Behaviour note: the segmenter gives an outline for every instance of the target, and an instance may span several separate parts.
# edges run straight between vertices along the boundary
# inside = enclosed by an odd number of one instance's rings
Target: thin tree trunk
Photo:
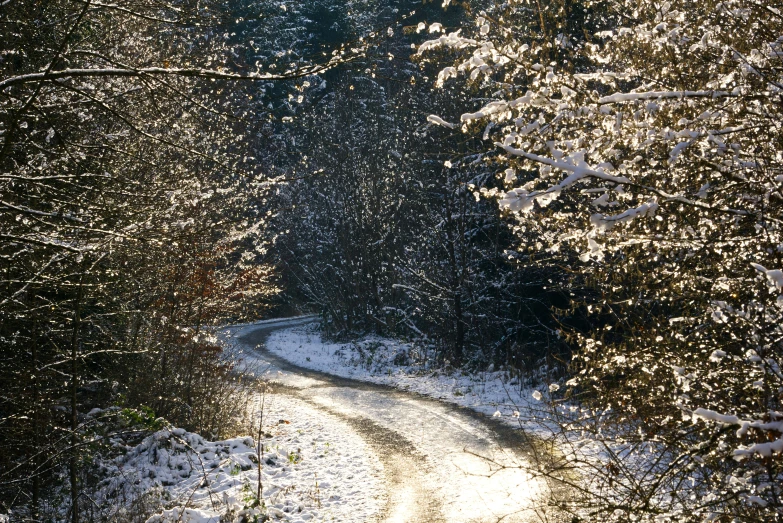
[[[39,518],[40,492],[41,441],[40,398],[40,392],[39,359],[37,343],[37,317],[33,322],[31,337],[33,396],[33,445],[34,457],[33,464],[34,468],[33,473],[32,497],[31,502],[30,515],[33,522],[37,522]]]
[[[264,454],[263,440],[264,436],[263,429],[263,425],[266,389],[262,393],[262,399],[260,416],[258,428],[257,443],[257,474],[258,472],[257,481],[257,495],[256,500],[259,506],[261,505],[262,501],[263,485],[262,480],[262,474]]]
[[[71,344],[71,389],[70,393],[71,407],[71,436],[70,440],[71,446],[69,462],[69,475],[71,491],[71,523],[79,523],[79,518],[78,497],[79,499],[77,465],[77,451],[78,439],[77,435],[78,423],[77,397],[78,389],[78,355],[79,333],[81,318],[81,311],[83,292],[83,272],[79,278],[79,283],[77,296],[74,308],[74,321]]]
[[[195,341],[189,341],[188,344],[189,349],[188,354],[188,360],[187,373],[188,373],[186,389],[186,403],[192,412],[193,404],[193,377],[194,379],[197,346]],[[203,310],[204,297],[206,288],[206,275],[202,279],[202,285],[199,293],[200,297],[199,303],[197,307],[197,315],[193,339],[197,338],[200,332],[201,324],[201,318]]]
[[[461,296],[461,292],[456,292],[454,295],[454,308],[456,324],[456,337],[454,351],[454,367],[459,367],[462,365],[462,361],[464,349],[464,325],[462,309]]]

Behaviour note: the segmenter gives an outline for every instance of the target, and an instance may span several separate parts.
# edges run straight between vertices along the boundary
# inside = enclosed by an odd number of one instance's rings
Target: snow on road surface
[[[341,369],[333,357],[325,357],[334,347],[322,343],[318,334],[302,324],[313,319],[237,327],[226,331],[225,337],[237,339],[245,357],[257,365],[259,375],[274,382],[277,395],[292,397],[307,404],[312,415],[325,419],[338,418],[363,440],[367,450],[378,459],[383,469],[383,483],[375,487],[383,505],[380,513],[360,521],[443,523],[524,522],[537,520],[536,512],[547,489],[542,481],[534,478],[524,469],[525,451],[519,434],[500,425],[488,424],[483,417],[468,410],[403,391],[298,368],[275,354],[293,359],[298,366],[316,365],[330,373],[350,376],[346,366]],[[359,497],[368,495],[366,490],[357,489],[355,498],[342,500],[349,506],[372,503]],[[345,482],[365,481],[363,476],[346,471]],[[449,389],[452,397],[471,397],[468,389],[461,396],[453,394],[453,383]],[[409,375],[408,388],[416,389],[417,380]],[[294,408],[288,415],[295,418],[302,414]],[[501,408],[512,413],[505,405],[496,405],[493,412]],[[433,382],[421,386],[433,388]]]
[[[452,403],[494,417],[532,433],[538,432],[542,428],[541,421],[529,416],[518,417],[520,412],[529,413],[538,409],[540,404],[538,399],[548,396],[548,391],[558,389],[560,385],[556,384],[541,388],[543,392],[524,387],[520,388],[518,379],[510,378],[503,372],[481,372],[469,375],[458,372],[447,373],[425,369],[421,366],[411,362],[409,354],[416,350],[408,344],[389,339],[370,336],[358,342],[346,343],[327,342],[322,340],[316,324],[311,322],[295,324],[272,331],[266,343],[266,350],[298,366],[346,378],[387,385]],[[403,362],[398,363],[401,355]]]

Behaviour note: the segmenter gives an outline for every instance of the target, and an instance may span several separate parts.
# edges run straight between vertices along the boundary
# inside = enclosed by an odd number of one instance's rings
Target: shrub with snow
[[[521,248],[561,257],[577,284],[586,283],[596,293],[583,304],[595,318],[593,331],[567,333],[581,348],[573,365],[572,393],[580,393],[587,408],[567,417],[562,429],[591,430],[607,463],[601,474],[592,473],[590,491],[575,501],[596,518],[611,520],[642,519],[711,520],[730,518],[765,520],[782,517],[783,383],[782,237],[783,149],[780,127],[783,115],[783,14],[769,3],[748,0],[710,1],[611,0],[599,3],[535,5],[519,1],[498,3],[476,18],[475,29],[449,34],[423,44],[418,52],[427,60],[442,46],[462,51],[464,57],[442,71],[437,83],[466,81],[493,93],[490,101],[458,119],[463,133],[483,132],[490,142],[486,160],[496,162],[506,191],[475,187],[476,194],[493,197],[516,221]],[[457,118],[441,115],[428,120],[441,125]]]

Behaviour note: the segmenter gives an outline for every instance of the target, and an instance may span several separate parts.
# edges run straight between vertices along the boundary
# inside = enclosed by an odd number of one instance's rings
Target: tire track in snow
[[[276,381],[275,392],[293,396],[346,421],[377,454],[383,464],[386,483],[386,507],[377,521],[381,523],[415,522],[430,523],[480,523],[493,521],[522,522],[536,520],[532,501],[540,487],[514,466],[524,459],[518,451],[525,444],[517,432],[486,419],[483,415],[390,387],[335,376],[299,367],[267,351],[263,344],[272,331],[298,324],[286,322],[281,324],[263,325],[251,330],[246,328],[238,341],[258,352],[259,362],[268,365],[269,378]],[[509,464],[509,469],[496,468],[478,456],[487,456]],[[309,322],[310,318],[301,320],[299,324]]]

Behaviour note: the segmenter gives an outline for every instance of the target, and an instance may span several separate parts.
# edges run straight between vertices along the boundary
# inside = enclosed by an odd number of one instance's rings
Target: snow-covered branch
[[[177,68],[151,67],[134,69],[130,68],[96,68],[55,70],[47,72],[33,73],[11,77],[0,81],[0,90],[4,90],[9,87],[33,82],[55,80],[70,78],[99,77],[136,77],[162,75],[226,80],[245,81],[274,80],[293,79],[312,75],[322,71],[327,66],[311,66],[295,70],[289,73],[280,74],[264,73],[251,73],[247,74],[231,73],[219,70],[196,68]]]
[[[623,93],[617,93],[599,98],[597,104],[609,104],[633,101],[674,98],[674,99],[697,98],[712,98],[712,99],[729,97],[737,95],[724,91],[707,91],[656,91]]]

